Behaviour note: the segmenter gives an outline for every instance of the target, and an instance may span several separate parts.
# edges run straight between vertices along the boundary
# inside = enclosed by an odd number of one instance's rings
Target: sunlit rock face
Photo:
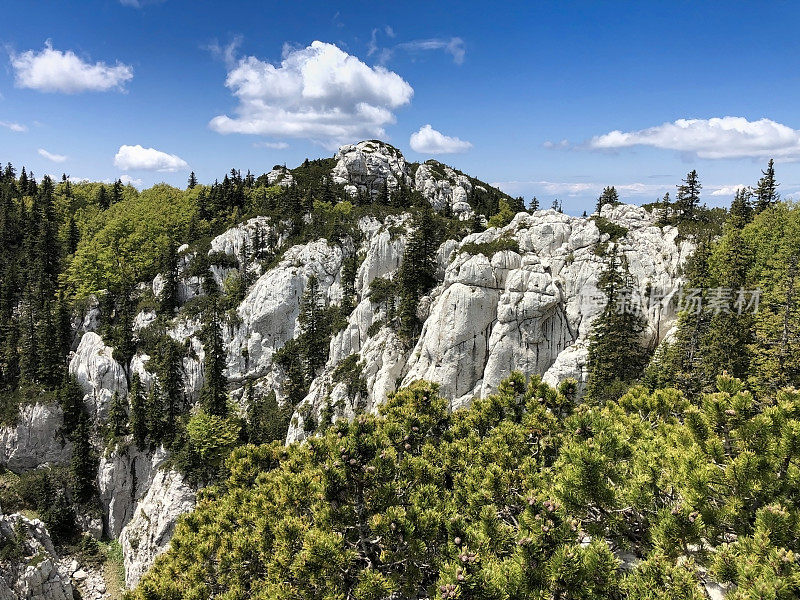
[[[596,285],[607,259],[596,251],[599,244],[608,242],[608,234],[601,234],[594,220],[549,210],[518,214],[508,226],[445,242],[438,251],[439,283],[420,303],[418,314],[425,322],[414,348],[407,348],[388,327],[376,327],[385,317],[382,307],[369,301],[368,282],[376,276],[394,278],[402,261],[402,247],[408,233],[391,240],[386,230],[377,232],[363,248],[365,257],[357,280],[360,301],[344,328],[331,339],[329,362],[311,386],[302,411],[297,412],[287,440],[304,438],[303,418],[310,408],[319,415],[325,406],[339,406],[341,418],[351,417],[358,405],[369,410],[381,404],[391,392],[420,378],[438,383],[442,394],[451,399],[453,409],[467,404],[473,397],[491,394],[512,370],[541,375],[553,386],[570,377],[577,380],[581,390],[586,380],[587,347],[593,321],[603,308],[603,296]],[[680,267],[694,247],[687,241],[676,243],[678,231],[672,227],[657,227],[651,214],[638,206],[604,206],[601,215],[628,230],[615,244],[627,262],[637,291],[643,298],[649,288],[669,292],[680,284]],[[347,398],[344,385],[331,379],[338,364],[350,354],[358,354],[368,397]],[[673,306],[645,308],[649,343],[660,343],[676,319]],[[500,238],[513,241],[516,248],[491,252],[492,244]]]

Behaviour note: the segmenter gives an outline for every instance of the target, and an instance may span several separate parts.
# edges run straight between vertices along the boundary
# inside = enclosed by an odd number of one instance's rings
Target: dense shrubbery
[[[692,402],[677,391],[633,389],[616,403],[573,405],[569,382],[559,392],[516,374],[501,385],[500,392],[452,414],[434,386],[420,382],[395,394],[376,416],[361,415],[352,423],[339,422],[304,445],[245,446],[234,451],[227,463],[227,480],[202,492],[196,511],[181,520],[169,551],[142,580],[134,598],[384,598],[389,596],[459,598],[651,598],[654,590],[669,598],[702,598],[703,578],[740,585],[733,597],[792,597],[800,591],[800,567],[794,553],[800,550],[797,499],[800,492],[800,467],[795,460],[800,434],[800,393],[786,390],[770,400],[757,401],[736,379],[720,376],[717,391]],[[617,557],[626,552],[635,555],[639,564],[624,571]]]

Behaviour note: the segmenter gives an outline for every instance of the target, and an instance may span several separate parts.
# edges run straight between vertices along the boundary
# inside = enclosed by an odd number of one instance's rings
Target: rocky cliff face
[[[440,284],[419,304],[425,326],[415,348],[406,350],[393,332],[384,327],[370,335],[371,325],[381,319],[381,310],[365,295],[370,276],[360,271],[361,301],[348,321],[348,326],[332,339],[330,357],[322,375],[313,383],[303,411],[298,411],[287,441],[304,438],[302,419],[310,410],[318,415],[326,405],[344,404],[342,416],[350,416],[356,408],[344,395],[345,384],[333,384],[331,375],[341,360],[354,352],[363,364],[368,393],[365,405],[369,410],[384,401],[387,394],[420,378],[440,383],[442,395],[452,398],[453,409],[463,405],[475,396],[491,394],[512,369],[542,376],[554,386],[568,377],[585,384],[587,349],[592,321],[603,308],[597,282],[606,260],[595,252],[597,245],[608,241],[608,234],[602,234],[593,219],[568,216],[552,210],[518,214],[508,226],[468,236],[459,242],[449,240],[439,249]],[[676,243],[677,229],[655,227],[653,217],[644,209],[626,206],[605,207],[602,216],[628,230],[616,244],[627,260],[638,293],[644,298],[648,289],[670,291],[678,287],[680,267],[693,248],[689,242]],[[646,311],[650,344],[660,343],[676,317],[672,308],[655,305]],[[402,255],[377,234],[366,247],[364,265],[399,265],[393,257]],[[492,246],[501,238],[519,249],[491,252]],[[381,275],[393,273],[389,267]]]
[[[0,541],[6,549],[11,543],[16,545],[19,558],[14,560],[0,558],[0,600],[73,600],[73,586],[68,572],[60,563],[51,539],[43,523],[37,519],[29,519],[19,514],[3,515],[0,508]]]
[[[68,463],[71,453],[71,445],[66,436],[62,434],[63,414],[59,406],[52,404],[37,404],[22,406],[15,425],[0,428],[0,465],[17,473],[25,472],[46,464],[58,465]]]
[[[134,587],[159,554],[163,553],[167,548],[179,516],[191,510],[195,502],[195,490],[186,484],[180,474],[170,470],[157,469],[147,492],[138,504],[134,516],[122,530],[119,538],[123,550],[126,586]]]

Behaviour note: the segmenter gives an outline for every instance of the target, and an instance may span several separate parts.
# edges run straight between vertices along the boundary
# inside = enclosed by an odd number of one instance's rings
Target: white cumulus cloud
[[[410,145],[413,150],[420,153],[433,154],[461,153],[469,150],[473,146],[470,142],[462,140],[457,137],[450,137],[432,128],[431,124],[426,124],[410,136]]]
[[[640,145],[691,153],[700,158],[715,159],[740,158],[771,158],[787,161],[800,160],[800,131],[766,118],[751,122],[743,117],[726,116],[721,118],[701,119],[681,119],[645,129],[627,132],[617,130],[592,138],[587,145],[593,149],[615,149]]]
[[[208,123],[212,129],[223,134],[235,133],[311,139],[328,147],[369,137],[385,137],[384,126],[395,122],[394,110],[409,103],[413,95],[413,88],[397,74],[379,66],[371,67],[332,44],[316,41],[306,48],[284,48],[282,61],[277,66],[252,56],[242,58],[228,73],[226,84],[239,101],[234,116],[218,115]]]
[[[15,72],[16,86],[23,88],[34,89],[45,92],[61,92],[70,94],[88,91],[106,91],[114,89],[122,90],[124,85],[133,78],[133,71],[130,66],[118,62],[114,65],[109,65],[104,62],[90,63],[77,56],[74,52],[55,50],[48,40],[44,49],[38,52],[31,50],[24,52],[11,54],[11,64]]]
[[[64,155],[57,154],[49,152],[42,148],[38,148],[38,154],[43,157],[53,162],[58,163],[62,163],[66,161],[68,157]]]
[[[176,155],[167,153],[151,148],[145,148],[140,145],[121,145],[118,151],[114,158],[114,165],[123,170],[144,170],[164,172],[172,172],[188,168],[189,166],[183,159]]]
[[[15,122],[0,121],[0,127],[3,127],[15,132],[26,132],[28,128],[25,125]]]
[[[720,186],[713,190],[710,194],[712,196],[734,196],[738,190],[743,189],[749,187],[744,184],[738,184],[736,185],[726,185]]]

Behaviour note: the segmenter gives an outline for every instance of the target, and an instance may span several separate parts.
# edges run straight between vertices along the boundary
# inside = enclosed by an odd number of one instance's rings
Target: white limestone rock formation
[[[365,245],[365,256],[356,281],[361,300],[343,328],[331,341],[329,360],[298,411],[287,441],[303,438],[301,413],[312,408],[319,415],[325,406],[338,406],[337,417],[345,418],[353,414],[355,398],[343,397],[344,387],[331,380],[338,363],[353,353],[362,365],[361,374],[367,382],[368,398],[359,400],[369,411],[384,401],[387,394],[420,378],[440,383],[441,394],[452,399],[453,409],[468,403],[473,397],[492,394],[513,369],[542,376],[554,387],[567,378],[576,378],[582,388],[586,378],[586,356],[592,321],[603,309],[603,296],[596,286],[607,259],[596,249],[610,238],[601,232],[593,218],[574,217],[549,210],[518,214],[508,226],[445,242],[437,253],[439,285],[420,301],[418,314],[425,322],[416,346],[409,351],[389,328],[380,326],[383,307],[369,302],[369,282],[376,276],[392,277],[401,264],[404,235],[391,242],[385,231],[378,230]],[[654,226],[654,216],[638,206],[604,207],[602,216],[628,230],[615,244],[627,260],[637,293],[644,298],[648,289],[669,293],[680,284],[680,268],[694,247],[687,241],[676,243],[677,229]],[[675,320],[674,306],[655,305],[643,309],[648,322],[646,334],[654,345],[662,340]]]
[[[295,246],[287,250],[279,264],[258,278],[237,310],[240,322],[232,331],[227,328],[223,331],[228,349],[228,376],[234,383],[241,382],[244,376],[252,377],[277,376],[271,368],[273,353],[298,334],[298,319],[301,300],[309,279],[313,274],[317,279],[320,293],[327,303],[339,304],[342,298],[341,271],[343,253],[341,247],[330,245],[323,239],[306,244]]]
[[[18,549],[20,558],[12,560],[0,559],[0,600],[73,600],[73,587],[68,573],[60,566],[56,552],[44,523],[37,519],[29,519],[19,514],[4,515],[0,511],[0,540],[3,545],[17,542],[17,531],[21,528],[24,532],[23,540]]]
[[[266,174],[269,185],[278,185],[286,187],[290,187],[294,181],[292,173],[284,166],[276,166]]]
[[[63,412],[57,404],[37,404],[21,406],[15,426],[0,427],[0,465],[16,473],[22,473],[46,464],[60,465],[69,463],[71,453],[71,444],[61,430],[63,423]]]
[[[101,337],[93,332],[87,332],[82,338],[80,343],[70,362],[69,373],[75,377],[84,394],[84,403],[92,419],[96,421],[105,421],[114,391],[125,397],[127,393],[127,381],[125,373],[122,367],[113,357],[113,349],[105,345]]]
[[[446,207],[450,208],[455,216],[463,220],[472,216],[473,212],[469,204],[468,199],[473,187],[469,178],[451,168],[436,161],[428,161],[417,168],[414,178],[414,186],[431,204],[435,211],[443,211]]]
[[[354,145],[346,145],[341,147],[335,157],[337,162],[331,173],[333,182],[339,184],[343,184],[350,195],[355,197],[360,194],[370,197],[377,197],[385,182],[389,190],[396,190],[401,185],[409,185],[408,165],[400,151],[388,144],[374,140],[367,140]]]
[[[152,482],[146,494],[138,503],[133,517],[122,530],[119,539],[122,548],[125,568],[125,583],[128,588],[134,588],[141,577],[152,565],[156,557],[167,550],[179,516],[194,508],[196,491],[186,483],[182,475],[172,470],[156,469]]]
[[[100,458],[97,481],[102,509],[103,533],[109,538],[117,538],[124,527],[132,518],[137,504],[148,492],[153,482],[156,472],[168,456],[162,447],[152,454],[139,451],[131,440],[127,439],[110,453]]]

